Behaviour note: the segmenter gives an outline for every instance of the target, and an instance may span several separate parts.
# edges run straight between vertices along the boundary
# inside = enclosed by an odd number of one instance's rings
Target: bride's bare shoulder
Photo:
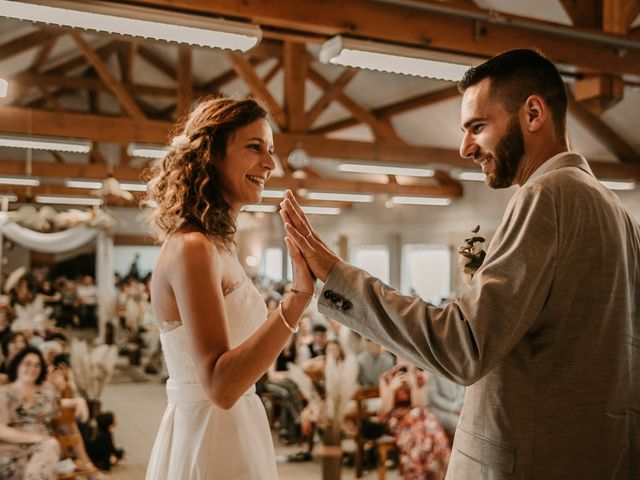
[[[215,243],[203,233],[196,230],[188,230],[187,229],[177,231],[165,240],[162,251],[165,256],[173,260],[183,260],[194,259],[202,261],[206,258],[215,259],[218,255],[217,249]]]

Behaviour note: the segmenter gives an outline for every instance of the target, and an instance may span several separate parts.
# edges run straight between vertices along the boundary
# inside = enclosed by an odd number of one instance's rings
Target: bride
[[[154,271],[151,286],[152,307],[161,329],[161,340],[170,377],[167,383],[168,402],[151,455],[146,476],[147,480],[277,479],[274,450],[264,407],[255,393],[255,383],[274,361],[291,334],[297,330],[299,319],[312,297],[313,279],[300,253],[289,238],[285,239],[293,265],[294,279],[292,291],[269,317],[263,299],[243,270],[238,259],[234,241],[237,215],[243,205],[260,202],[263,188],[274,168],[272,131],[267,121],[267,112],[256,101],[219,98],[202,102],[189,116],[180,134],[173,141],[166,157],[157,161],[149,173],[149,197],[157,203],[153,218],[164,243]]]

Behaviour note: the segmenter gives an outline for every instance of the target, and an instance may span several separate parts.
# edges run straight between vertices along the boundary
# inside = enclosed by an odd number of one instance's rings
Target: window
[[[406,294],[415,293],[423,299],[437,305],[443,297],[448,298],[451,294],[451,254],[448,246],[440,245],[407,244],[402,247],[402,292]]]
[[[263,254],[263,259],[262,268],[260,273],[265,277],[273,281],[278,282],[283,280],[283,252],[281,248],[277,247],[265,247]]]
[[[365,270],[373,276],[378,278],[384,282],[389,284],[390,266],[390,259],[388,247],[385,245],[365,245],[351,248],[351,263],[356,266]]]

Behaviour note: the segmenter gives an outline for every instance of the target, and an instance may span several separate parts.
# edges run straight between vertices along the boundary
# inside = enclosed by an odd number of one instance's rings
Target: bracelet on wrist
[[[314,292],[306,292],[291,288],[290,291],[291,293],[305,295],[309,296],[313,296],[314,294]]]
[[[278,307],[278,311],[280,318],[287,329],[293,334],[297,333],[299,330],[299,324],[295,326],[295,328],[290,325],[285,318],[282,306],[283,302],[280,302]]]

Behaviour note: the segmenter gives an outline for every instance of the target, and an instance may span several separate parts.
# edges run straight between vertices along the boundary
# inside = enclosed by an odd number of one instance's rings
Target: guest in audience
[[[60,307],[60,315],[57,324],[61,327],[65,327],[72,324],[77,325],[79,322],[76,312],[76,307],[77,299],[75,282],[66,278],[59,278],[58,290],[61,296]]]
[[[1,345],[3,357],[3,361],[0,365],[0,385],[6,385],[9,381],[9,368],[11,361],[17,353],[27,346],[27,338],[22,332],[11,332],[9,336],[5,337]]]
[[[17,304],[23,306],[24,306],[30,303],[35,299],[33,294],[27,278],[24,276],[19,279],[17,285],[11,289],[9,293],[11,300],[11,305],[14,306]]]
[[[323,355],[327,341],[327,329],[325,325],[317,324],[313,326],[312,332],[313,330],[312,342],[309,344],[304,344],[300,346],[299,358],[299,362],[303,363],[310,359]]]
[[[368,339],[366,343],[367,348],[357,356],[359,370],[358,383],[365,387],[374,387],[378,385],[381,375],[392,368],[395,362],[394,357],[386,351],[384,351],[380,345]]]
[[[45,278],[40,285],[36,286],[36,292],[37,296],[41,297],[44,303],[45,307],[49,307],[52,308],[52,318],[59,318],[61,311],[61,301],[62,297],[50,280]]]
[[[9,366],[9,378],[11,383],[0,388],[0,478],[8,480],[36,479],[56,480],[55,467],[60,455],[60,450],[57,440],[51,434],[51,422],[59,415],[60,407],[59,396],[52,386],[44,382],[47,372],[46,365],[43,357],[38,348],[27,346],[15,355]]]
[[[63,349],[59,342],[53,340],[43,342],[43,343],[38,346],[45,360],[47,367],[51,365],[56,355],[63,353]]]
[[[444,479],[450,453],[450,448],[447,436],[436,416],[428,409],[427,382],[427,375],[405,360],[399,359],[397,365],[382,375],[379,382],[380,394],[383,403],[380,419],[395,440],[400,452],[399,456],[400,470],[405,480],[416,479],[439,480]]]
[[[115,427],[116,423],[115,418],[112,412],[103,412],[96,417],[97,429],[95,433],[92,437],[89,443],[89,449],[90,456],[95,465],[101,470],[108,471],[124,457],[124,450],[120,448],[116,448],[114,444],[112,431]]]
[[[81,283],[76,286],[76,295],[78,307],[78,313],[80,320],[80,326],[85,327],[96,327],[97,325],[96,311],[97,305],[97,288],[92,277],[89,275],[84,275]]]

